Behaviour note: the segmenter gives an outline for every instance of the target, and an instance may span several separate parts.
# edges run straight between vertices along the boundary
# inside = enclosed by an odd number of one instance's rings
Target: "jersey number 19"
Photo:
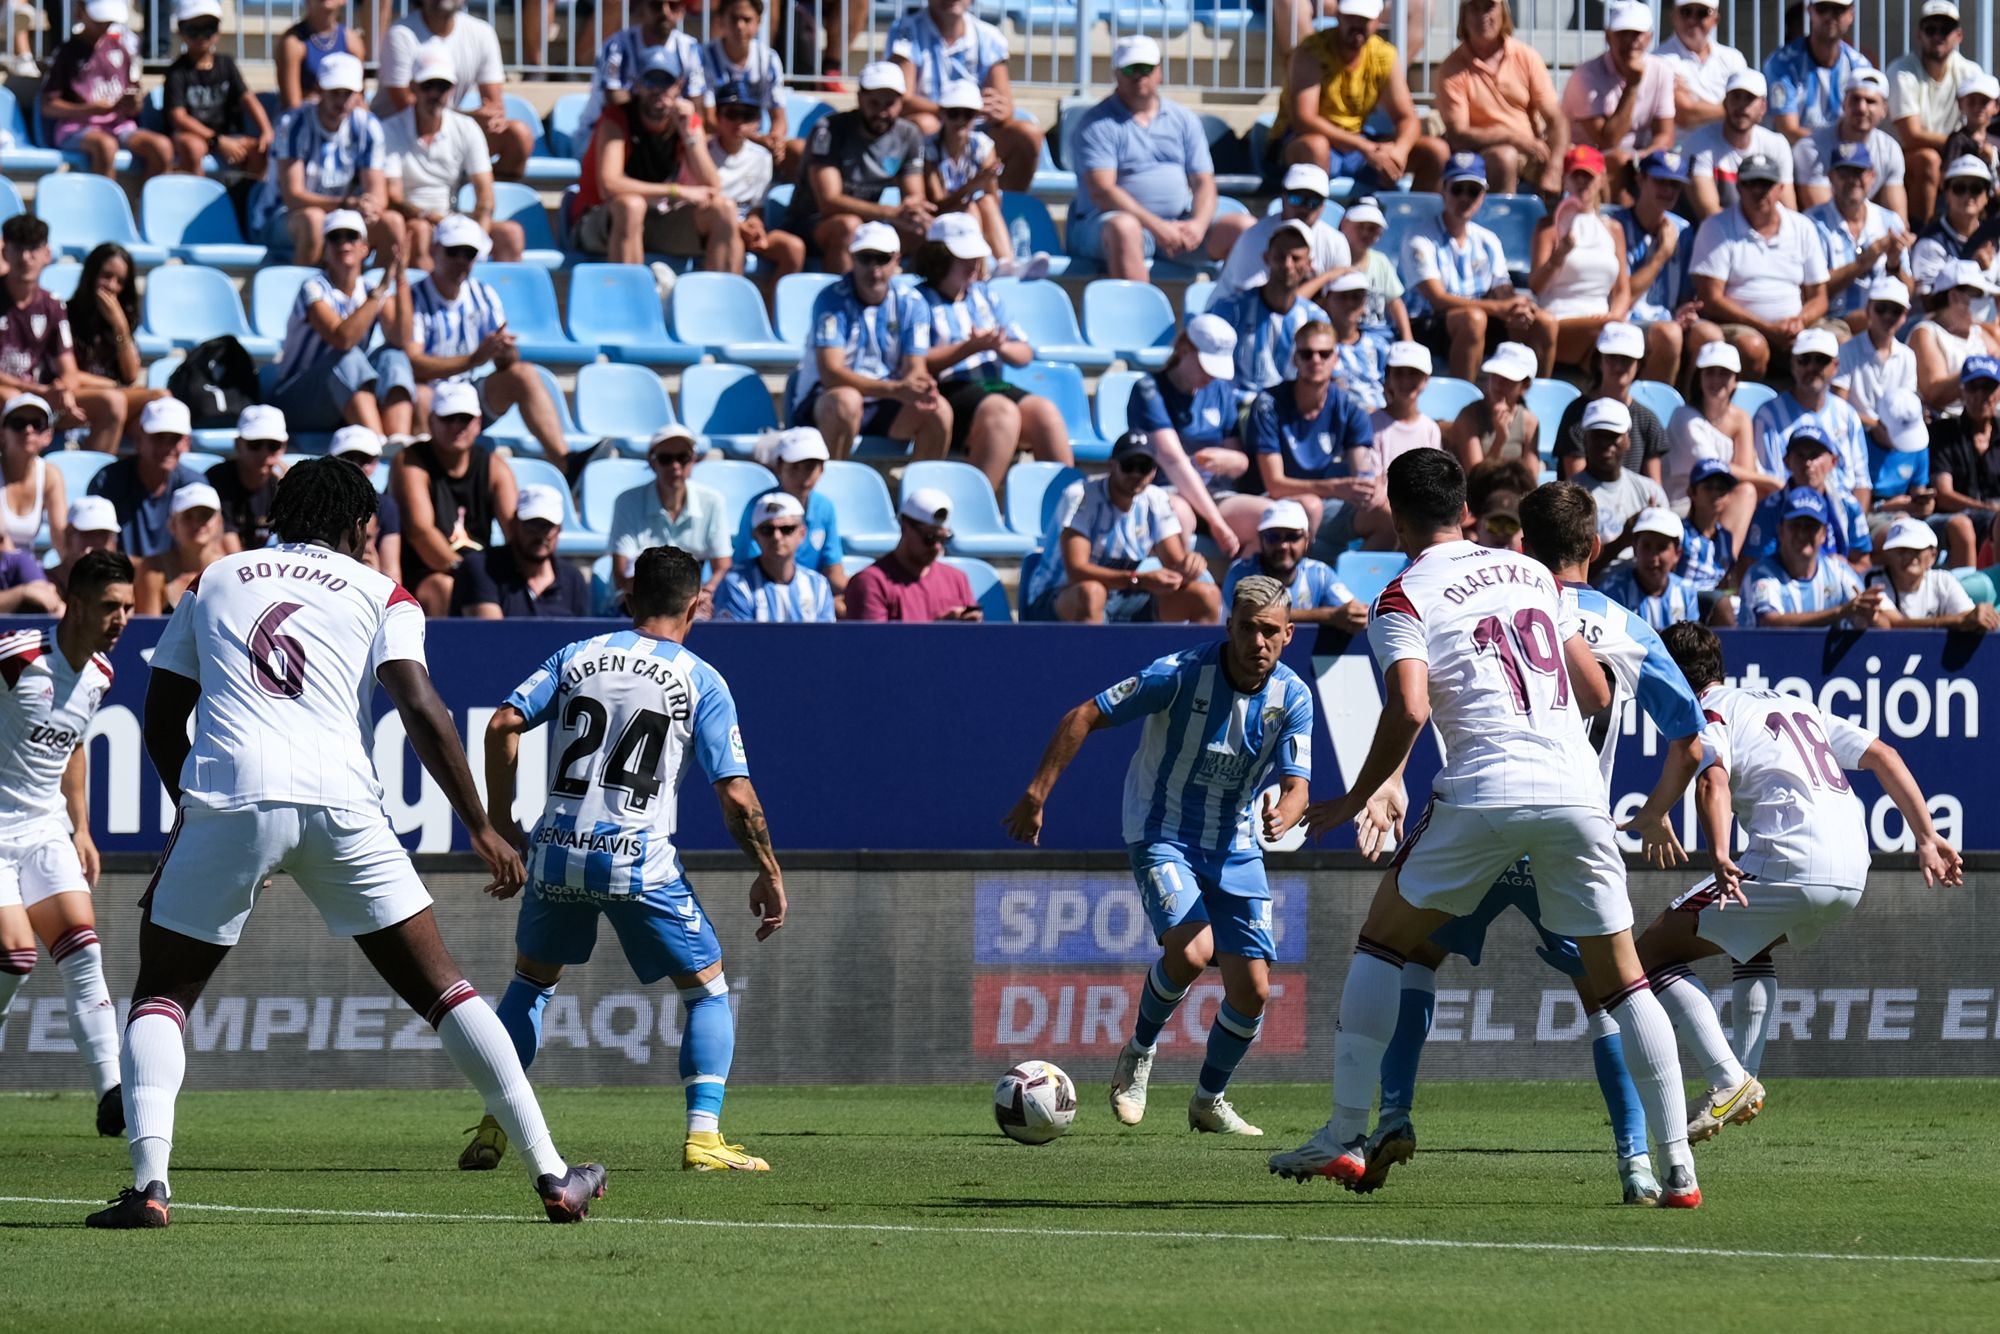
[[[1494,653],[1507,682],[1516,711],[1525,714],[1533,713],[1523,667],[1538,674],[1554,677],[1553,707],[1559,711],[1568,705],[1568,684],[1561,644],[1551,618],[1539,608],[1529,607],[1518,611],[1510,623],[1497,616],[1488,616],[1479,621],[1474,632],[1475,645],[1481,650]]]

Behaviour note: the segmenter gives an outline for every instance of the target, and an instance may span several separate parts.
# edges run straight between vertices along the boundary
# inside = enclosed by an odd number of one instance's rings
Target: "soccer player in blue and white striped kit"
[[[542,1016],[565,966],[588,962],[601,916],[609,919],[639,982],[671,979],[687,1011],[679,1059],[688,1112],[683,1170],[769,1170],[766,1162],[723,1140],[718,1123],[734,1047],[734,1025],[718,939],[688,883],[674,844],[680,782],[694,761],[716,790],[730,835],[760,866],[749,896],[761,941],[785,924],[786,898],[763,811],[750,780],[734,702],[720,674],[684,647],[701,587],[700,563],[676,547],[654,547],[639,555],[630,596],[634,628],[591,637],[561,648],[511,694],[487,727],[487,801],[494,826],[526,850],[527,886],[518,924],[516,973],[497,1011],[527,1068],[539,1044]],[[520,735],[547,722],[553,731],[548,801],[531,837],[522,838],[513,812]],[[459,1159],[461,1170],[485,1170],[498,1164],[507,1139],[489,1116]]]
[[[1253,814],[1274,841],[1303,815],[1310,776],[1313,707],[1310,689],[1279,657],[1292,636],[1289,593],[1282,582],[1257,574],[1236,583],[1225,639],[1165,657],[1072,709],[1061,721],[1028,788],[1005,819],[1010,836],[1023,843],[1038,843],[1048,794],[1091,732],[1144,719],[1144,729],[1125,781],[1123,832],[1144,909],[1164,952],[1146,976],[1133,1038],[1120,1052],[1111,1087],[1112,1110],[1125,1125],[1142,1120],[1158,1035],[1211,958],[1218,962],[1225,987],[1187,1118],[1192,1130],[1256,1136],[1264,1132],[1240,1118],[1224,1097],[1228,1081],[1258,1034],[1269,991],[1269,965],[1274,959],[1270,896]],[[1253,813],[1257,793],[1275,770],[1279,796]]]

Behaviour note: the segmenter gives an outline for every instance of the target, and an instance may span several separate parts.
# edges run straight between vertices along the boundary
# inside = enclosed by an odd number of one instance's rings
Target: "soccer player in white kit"
[[[1655,992],[1700,1062],[1710,1089],[1687,1131],[1697,1143],[1756,1116],[1765,1102],[1765,1088],[1731,1050],[1706,991],[1692,978],[1691,962],[1721,952],[1742,964],[1785,942],[1803,948],[1853,911],[1861,897],[1871,860],[1866,812],[1845,772],[1864,769],[1875,775],[1905,820],[1926,885],[1962,885],[1962,858],[1937,834],[1924,794],[1895,749],[1864,729],[1793,694],[1725,686],[1722,646],[1712,631],[1693,623],[1678,623],[1661,634],[1668,650],[1696,691],[1709,726],[1704,730],[1704,765],[1696,780],[1697,814],[1715,857],[1716,874],[1676,900],[1643,934],[1639,949]],[[1748,846],[1739,860],[1734,855],[1732,816],[1748,835]]]
[[[189,586],[156,646],[143,726],[149,756],[181,809],[146,898],[139,967],[121,1061],[134,1185],[85,1222],[104,1228],[165,1227],[169,1218],[168,1164],[177,1095],[185,1073],[184,1017],[239,936],[266,880],[281,870],[295,880],[337,936],[351,936],[395,993],[433,1025],[444,1049],[525,1155],[550,1222],[578,1222],[603,1191],[604,1169],[596,1163],[570,1167],[557,1151],[507,1032],[452,961],[437,931],[430,897],[385,816],[382,785],[371,761],[373,690],[378,682],[393,700],[418,758],[443,789],[493,878],[487,892],[512,892],[524,879],[521,859],[488,822],[453,723],[424,665],[422,608],[399,583],[359,563],[378,498],[368,478],[346,460],[320,457],[293,466],[279,485],[269,516],[278,544],[222,557]]]
[[[1447,757],[1429,804],[1378,889],[1359,938],[1340,1002],[1331,1121],[1303,1147],[1270,1158],[1270,1170],[1289,1178],[1330,1176],[1351,1190],[1365,1177],[1367,1127],[1384,1054],[1396,1028],[1404,959],[1451,917],[1476,909],[1499,874],[1524,856],[1548,873],[1540,884],[1542,921],[1550,931],[1576,938],[1588,980],[1624,1035],[1628,1062],[1665,1164],[1660,1205],[1692,1208],[1701,1201],[1686,1137],[1684,1094],[1672,1026],[1648,986],[1631,938],[1632,911],[1603,781],[1581,719],[1610,705],[1612,691],[1579,626],[1576,611],[1545,567],[1520,554],[1463,541],[1464,476],[1455,458],[1441,450],[1415,450],[1396,458],[1387,473],[1388,497],[1400,544],[1413,561],[1378,598],[1368,634],[1386,680],[1386,702],[1368,757],[1346,797],[1309,808],[1307,826],[1316,834],[1354,818],[1402,766],[1425,723],[1435,720]]]
[[[16,992],[36,964],[35,938],[44,941],[64,983],[72,1038],[92,1070],[98,1134],[124,1133],[116,1011],[105,984],[91,898],[100,864],[88,823],[87,730],[114,679],[108,656],[133,613],[133,567],[117,552],[89,552],[73,563],[63,617],[53,630],[24,630],[0,637],[0,833],[0,1030]]]

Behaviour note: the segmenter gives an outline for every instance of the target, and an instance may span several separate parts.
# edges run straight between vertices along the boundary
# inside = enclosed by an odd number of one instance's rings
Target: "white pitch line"
[[[978,1235],[1040,1238],[1249,1242],[1282,1242],[1321,1245],[1385,1246],[1397,1248],[1712,1258],[1716,1259],[2000,1266],[2000,1257],[1776,1251],[1703,1247],[1474,1240],[1215,1231],[1046,1228],[664,1218],[598,1217],[589,1221],[610,1224],[752,1230],[879,1233],[911,1235]],[[540,1223],[529,1214],[474,1214],[381,1210],[348,1210],[176,1202],[174,1210],[256,1215],[472,1223]],[[55,1206],[101,1206],[101,1200],[0,1196],[0,1202]]]

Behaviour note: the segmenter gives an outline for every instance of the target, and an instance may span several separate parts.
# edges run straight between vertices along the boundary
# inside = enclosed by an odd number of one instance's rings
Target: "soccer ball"
[[[1038,1145],[1049,1143],[1066,1133],[1074,1120],[1077,1104],[1075,1087],[1069,1076],[1055,1065],[1041,1060],[1028,1060],[1009,1070],[996,1084],[994,1094],[994,1113],[999,1129],[1010,1138],[1023,1144]]]

